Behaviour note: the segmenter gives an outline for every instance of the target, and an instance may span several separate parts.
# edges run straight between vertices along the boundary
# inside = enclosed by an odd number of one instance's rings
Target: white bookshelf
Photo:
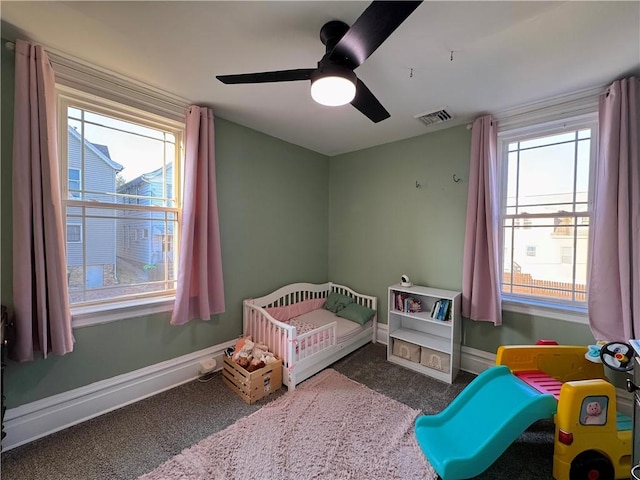
[[[388,325],[387,360],[391,362],[449,383],[453,382],[460,368],[461,318],[461,292],[420,286],[404,287],[396,283],[388,288]],[[420,303],[420,311],[401,311],[398,307],[398,299],[400,295],[404,298],[409,298]],[[445,319],[432,318],[433,306],[438,302],[449,301],[449,309]]]

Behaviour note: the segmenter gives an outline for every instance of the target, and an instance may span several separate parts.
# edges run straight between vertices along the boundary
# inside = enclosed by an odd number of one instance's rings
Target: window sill
[[[555,304],[551,304],[543,302],[503,297],[502,302],[502,309],[506,311],[560,320],[576,323],[585,324],[589,324],[587,309],[573,306],[562,306]]]
[[[101,324],[126,319],[170,311],[174,308],[175,295],[159,297],[135,299],[106,305],[96,305],[77,307],[71,307],[72,319],[72,327],[76,328]]]

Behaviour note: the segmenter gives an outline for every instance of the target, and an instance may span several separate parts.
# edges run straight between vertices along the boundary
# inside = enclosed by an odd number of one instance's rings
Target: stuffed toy
[[[598,401],[588,402],[585,409],[586,415],[584,419],[583,424],[588,425],[602,425],[605,423],[604,419],[603,410],[601,405]]]
[[[276,362],[278,359],[269,349],[267,345],[260,343],[254,343],[249,335],[248,337],[238,339],[232,357],[233,361],[250,372],[252,372],[261,368],[270,363]]]

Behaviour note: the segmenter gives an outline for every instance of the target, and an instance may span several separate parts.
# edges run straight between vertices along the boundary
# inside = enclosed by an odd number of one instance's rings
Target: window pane
[[[87,208],[84,221],[86,226],[84,244],[70,245],[67,249],[67,268],[70,273],[69,282],[71,303],[111,299],[160,291],[175,288],[175,252],[173,248],[173,237],[177,229],[177,221],[166,219],[160,213],[151,216],[145,211],[146,217],[142,215],[129,215],[123,210]],[[160,238],[159,243],[149,236],[144,236],[144,231],[153,233]]]
[[[554,203],[572,198],[574,173],[574,143],[541,147],[520,152],[520,167],[518,200],[519,204],[530,203]]]
[[[513,255],[513,293],[532,295],[540,295],[560,300],[573,299],[569,292],[573,291],[573,261],[563,263],[563,255],[573,252],[574,236],[574,227],[570,225],[559,227],[545,227],[533,226],[527,229],[523,228],[518,228],[513,231],[513,244],[508,243],[507,235],[512,233],[505,229],[505,257],[507,252],[506,245],[510,245]],[[566,228],[564,234],[558,234],[558,229]],[[505,261],[505,272],[509,266]],[[586,241],[584,247],[586,249]]]
[[[513,263],[512,262],[512,235],[513,231],[512,228],[504,228],[504,246],[503,269],[503,292],[511,292],[512,272],[519,273],[519,266]]]
[[[113,203],[130,203],[150,205],[176,205],[173,199],[169,202],[162,200],[155,202],[153,198],[164,199],[167,195],[173,196],[173,167],[176,151],[174,135],[84,110],[69,108],[68,112],[79,112],[83,114],[84,122],[69,120],[68,164],[70,168],[84,169],[86,178],[82,187],[84,194],[82,198],[86,200]],[[141,197],[132,201],[130,197]]]
[[[573,208],[574,208],[572,203],[551,203],[539,205],[535,204],[532,205],[528,204],[522,205],[517,208],[517,215],[523,215],[527,214],[531,215],[536,214],[553,214],[567,212],[572,212]]]
[[[571,132],[558,134],[557,135],[545,136],[532,139],[520,142],[520,149],[526,149],[545,145],[549,145],[558,143],[571,141],[575,139],[575,132]]]
[[[126,181],[130,181],[138,177],[163,167],[164,161],[164,146],[162,142],[132,133],[116,130],[94,125],[88,124],[85,127],[85,134],[90,147],[96,147],[103,155],[98,159],[110,165],[113,170],[117,170]]]
[[[518,152],[512,152],[508,154],[507,179],[507,200],[506,205],[511,206],[516,204],[517,189],[518,169]]]
[[[580,139],[591,138],[591,129],[589,128],[585,129],[582,129],[578,131],[578,138]]]
[[[80,120],[82,116],[82,111],[79,109],[71,107],[68,107],[68,115],[69,119],[73,119]],[[71,125],[71,122],[68,123]]]
[[[591,145],[590,140],[583,140],[578,142],[577,153],[576,184],[577,200],[586,202],[588,199],[587,194],[589,186],[589,175],[590,155]]]
[[[86,122],[93,123],[104,127],[109,130],[122,130],[129,133],[134,133],[143,136],[154,138],[158,140],[163,140],[164,136],[163,132],[133,123],[124,121],[118,119],[95,113],[89,111],[85,111],[84,118]]]
[[[575,254],[576,274],[576,301],[586,302],[587,271],[588,252],[589,234],[589,228],[585,226],[579,226],[577,229],[577,237]]]

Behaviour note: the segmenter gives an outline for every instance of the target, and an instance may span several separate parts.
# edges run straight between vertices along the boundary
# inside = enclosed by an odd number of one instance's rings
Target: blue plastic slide
[[[488,468],[507,448],[518,436],[537,420],[551,418],[556,411],[557,402],[552,395],[540,393],[512,374],[507,366],[495,366],[485,371],[473,380],[454,400],[449,406],[437,415],[421,416],[416,420],[415,429],[417,440],[425,456],[443,480],[459,480],[471,478],[478,475]]]

